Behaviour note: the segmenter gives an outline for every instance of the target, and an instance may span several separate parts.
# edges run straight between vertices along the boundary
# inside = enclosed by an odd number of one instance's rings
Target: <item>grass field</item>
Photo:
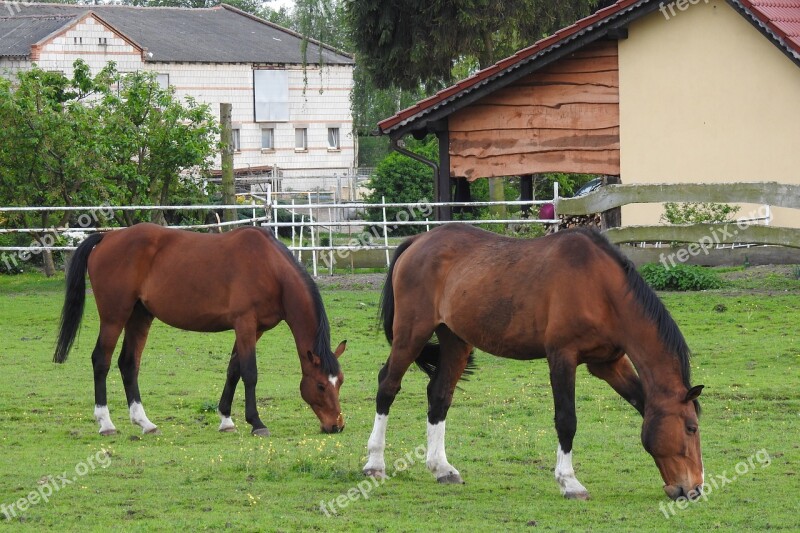
[[[109,379],[109,406],[119,434],[100,438],[92,416],[93,390],[90,356],[99,323],[90,297],[81,336],[65,365],[51,363],[64,282],[28,275],[0,278],[0,506],[0,529],[119,530],[352,531],[480,531],[591,530],[600,531],[798,529],[800,520],[800,282],[781,276],[756,280],[743,276],[727,289],[693,294],[670,293],[662,295],[693,350],[693,382],[705,384],[701,429],[706,477],[718,485],[704,498],[681,509],[666,498],[657,469],[639,442],[641,419],[635,411],[581,366],[577,388],[578,431],[575,444],[576,472],[593,497],[585,502],[563,500],[552,477],[557,445],[545,362],[515,362],[477,353],[478,373],[458,391],[448,419],[447,456],[467,482],[462,486],[439,486],[414,451],[425,443],[426,377],[415,369],[408,374],[390,415],[386,455],[389,479],[377,487],[364,482],[361,472],[373,418],[377,372],[389,352],[376,324],[378,291],[323,288],[335,342],[347,338],[349,347],[342,360],[346,379],[341,400],[348,424],[344,434],[320,435],[316,418],[299,396],[299,365],[288,328],[282,325],[264,336],[259,345],[259,406],[272,437],[253,438],[243,418],[243,393],[240,386],[233,407],[239,433],[219,434],[214,409],[222,387],[233,335],[188,333],[155,323],[143,359],[140,381],[145,409],[163,434],[145,437],[129,422],[120,376],[114,368]]]

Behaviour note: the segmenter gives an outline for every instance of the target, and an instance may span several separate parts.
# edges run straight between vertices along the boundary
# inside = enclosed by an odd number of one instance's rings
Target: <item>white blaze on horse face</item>
[[[100,425],[99,433],[102,435],[108,435],[116,433],[116,429],[111,420],[109,411],[106,405],[101,406],[96,404],[94,411],[94,415],[95,419]]]
[[[141,427],[144,433],[151,433],[157,430],[157,426],[148,419],[141,403],[134,401],[129,408],[130,419],[132,423]]]
[[[373,429],[368,442],[368,460],[363,470],[365,474],[377,477],[385,476],[385,461],[384,457],[386,428],[388,421],[388,415],[376,414]]]
[[[329,375],[328,379],[331,384],[332,384],[335,388],[338,382],[338,377],[339,376]]]
[[[573,498],[579,498],[583,499],[588,498],[588,491],[576,478],[572,463],[572,452],[564,453],[560,445],[557,452],[557,462],[555,470],[555,477],[560,487],[562,495]]]
[[[448,476],[460,476],[459,472],[447,461],[445,450],[445,429],[446,423],[444,420],[435,424],[427,423],[427,438],[428,442],[427,451],[426,465],[430,472],[435,476],[437,480]]]

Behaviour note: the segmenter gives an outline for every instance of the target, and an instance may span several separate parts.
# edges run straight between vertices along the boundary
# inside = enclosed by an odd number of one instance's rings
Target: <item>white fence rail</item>
[[[220,213],[225,210],[236,210],[240,215],[245,212],[250,216],[231,222],[169,226],[174,228],[217,231],[243,225],[257,225],[272,229],[277,237],[282,227],[291,229],[283,232],[286,238],[292,238],[288,248],[302,260],[304,253],[310,254],[313,275],[318,276],[321,261],[332,274],[337,263],[354,253],[369,250],[382,252],[385,266],[389,264],[391,251],[399,244],[395,238],[401,226],[421,226],[427,228],[452,222],[431,220],[436,207],[465,208],[492,207],[497,209],[512,207],[530,207],[553,202],[553,200],[536,200],[493,202],[454,202],[442,203],[423,201],[412,203],[313,203],[316,193],[309,192],[298,195],[307,201],[299,204],[297,192],[290,203],[281,203],[277,196],[247,195],[246,203],[230,205],[140,206],[0,207],[0,220],[15,213],[71,212],[77,215],[78,226],[52,227],[0,228],[0,234],[19,233],[40,236],[28,246],[0,246],[0,266],[4,265],[9,269],[32,258],[43,251],[73,251],[86,234],[101,231],[112,231],[121,228],[105,226],[117,211],[187,211]],[[477,225],[500,224],[524,226],[557,223],[556,219],[516,218],[507,216],[499,219],[465,220],[459,222]],[[366,220],[366,214],[370,211],[380,213],[379,220]],[[396,209],[397,213],[390,219],[388,209]],[[553,199],[558,197],[558,187],[555,183]]]

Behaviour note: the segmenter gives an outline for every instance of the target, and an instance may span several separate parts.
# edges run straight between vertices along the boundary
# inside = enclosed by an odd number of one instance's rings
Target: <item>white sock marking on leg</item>
[[[158,427],[148,419],[141,403],[134,401],[129,407],[130,419],[132,423],[141,427],[144,433],[152,432]]]
[[[562,495],[570,494],[589,493],[586,489],[576,478],[572,463],[572,452],[564,453],[560,445],[557,452],[557,462],[555,470],[555,477],[560,487]]]
[[[384,457],[385,443],[385,437],[388,420],[388,415],[376,414],[373,429],[368,442],[368,460],[363,470],[366,471],[370,470],[385,473],[385,461]]]
[[[235,429],[235,425],[230,417],[224,415],[218,410],[217,412],[220,417],[221,421],[219,428],[219,431],[231,431]]]
[[[427,436],[428,446],[427,451],[426,466],[437,479],[450,475],[460,475],[458,471],[448,463],[445,451],[445,436],[446,422],[442,421],[436,424],[427,423]]]
[[[117,430],[111,420],[110,414],[107,405],[99,406],[101,405],[96,405],[94,411],[95,420],[99,423],[100,427],[99,431],[101,434],[112,433]]]

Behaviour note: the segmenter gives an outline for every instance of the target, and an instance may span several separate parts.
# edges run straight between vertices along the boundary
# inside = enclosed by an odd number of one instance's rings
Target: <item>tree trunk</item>
[[[56,271],[52,253],[50,250],[43,250],[42,255],[44,268],[44,272],[47,277],[52,277]]]

